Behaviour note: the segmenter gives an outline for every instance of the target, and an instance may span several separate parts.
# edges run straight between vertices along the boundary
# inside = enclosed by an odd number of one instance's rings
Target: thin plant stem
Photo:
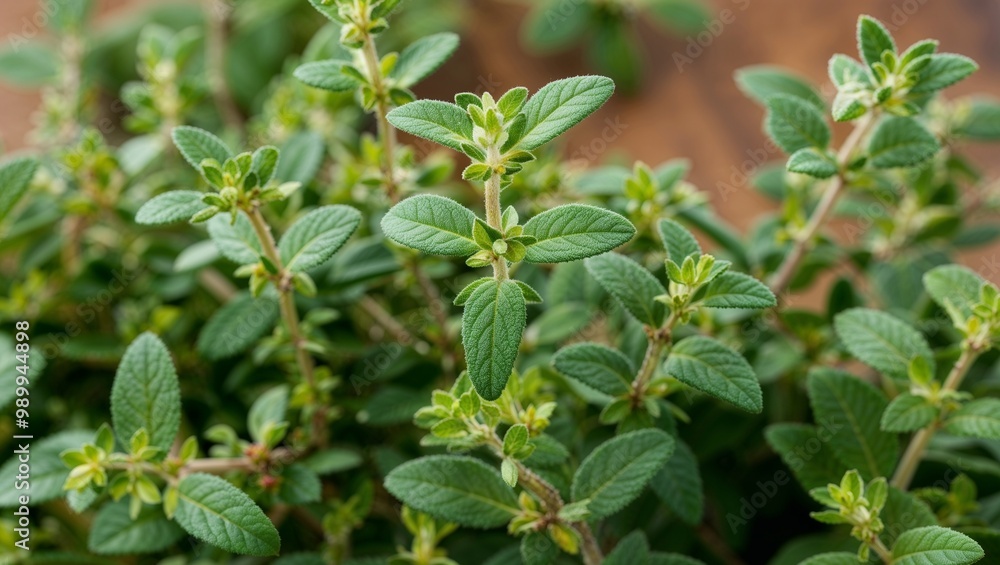
[[[395,167],[395,155],[397,142],[395,129],[389,124],[387,117],[389,110],[388,91],[381,70],[378,56],[373,36],[367,33],[364,40],[362,51],[369,78],[375,93],[375,112],[377,124],[378,137],[382,147],[382,154],[381,167],[387,194],[394,204],[399,202],[399,193],[394,171]]]
[[[495,171],[485,183],[484,200],[487,224],[497,230],[503,232],[500,197],[501,189],[501,177]],[[494,278],[499,281],[507,280],[509,276],[507,263],[505,257],[496,257],[493,261]],[[488,149],[488,163],[492,164],[500,162],[499,148],[493,142]]]

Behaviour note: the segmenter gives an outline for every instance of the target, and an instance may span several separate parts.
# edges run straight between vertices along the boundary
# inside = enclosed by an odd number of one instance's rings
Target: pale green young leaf
[[[250,222],[242,213],[236,216],[235,224],[231,223],[231,217],[227,215],[219,215],[212,218],[208,223],[208,233],[222,255],[228,259],[238,264],[259,263],[262,252],[260,242]]]
[[[138,211],[135,218],[136,223],[144,225],[159,225],[190,220],[192,216],[209,206],[202,201],[203,193],[189,190],[175,190],[158,195],[145,203]]]
[[[667,258],[680,265],[688,256],[692,256],[697,260],[702,254],[701,248],[694,236],[684,227],[680,224],[670,219],[663,219],[658,224],[658,230],[665,249],[667,252]]]
[[[497,471],[479,460],[465,456],[433,455],[407,462],[393,469],[385,479],[385,488],[394,496],[405,504],[427,514],[468,527],[479,528],[493,528],[503,526],[519,512],[518,502],[513,490],[505,483]]]
[[[197,473],[186,476],[179,483],[179,502],[175,517],[178,524],[194,537],[227,551],[239,554],[261,556],[277,555],[280,547],[279,534],[269,519],[248,495],[222,478],[212,475]]]
[[[213,159],[222,164],[233,155],[231,150],[223,141],[213,134],[202,129],[190,126],[177,126],[172,131],[172,137],[176,146],[187,162],[198,171],[202,162],[206,159]]]
[[[133,520],[129,513],[129,503],[126,499],[106,504],[96,513],[88,538],[88,550],[99,555],[116,555],[150,553],[162,551],[180,540],[184,535],[184,531],[175,523],[165,517],[161,508],[144,504],[137,518]]]
[[[434,100],[419,100],[396,108],[388,113],[387,117],[391,124],[402,131],[433,141],[457,151],[461,151],[461,144],[470,142],[472,137],[473,123],[467,112],[453,104]]]
[[[817,426],[795,423],[779,423],[768,426],[765,431],[766,440],[791,470],[800,484],[807,491],[816,488],[824,488],[829,484],[839,482],[843,474],[844,468],[825,440],[830,440],[829,434],[836,431],[842,424],[828,419],[820,422]],[[810,446],[809,452],[804,450],[806,445]]]
[[[691,525],[696,525],[701,522],[704,509],[704,497],[702,481],[696,457],[689,447],[683,442],[678,441],[673,455],[667,463],[652,479],[650,483],[651,488],[665,505],[684,522]]]
[[[247,418],[247,427],[251,438],[258,443],[264,443],[266,428],[270,425],[278,424],[286,420],[286,415],[289,399],[289,388],[285,385],[280,385],[270,389],[258,397],[251,406]]]
[[[559,372],[609,396],[619,396],[629,391],[635,374],[635,369],[630,360],[617,350],[595,343],[578,343],[561,348],[552,358],[553,365]]]
[[[635,530],[620,540],[609,554],[605,558],[601,565],[644,565],[648,564],[649,556],[649,545],[644,533],[640,530]]]
[[[962,55],[947,53],[930,55],[930,62],[919,73],[919,77],[916,82],[911,88],[909,92],[917,94],[935,92],[957,83],[976,71],[979,67],[977,63],[971,59]]]
[[[229,358],[247,350],[263,336],[273,329],[278,315],[278,302],[274,295],[265,294],[257,298],[243,291],[214,312],[202,329],[198,337],[197,350],[206,359],[213,361]]]
[[[832,56],[828,64],[828,74],[832,82],[839,87],[843,87],[854,83],[858,83],[866,85],[870,82],[868,75],[863,65],[852,57],[839,53]]]
[[[523,294],[518,285],[509,280],[487,283],[475,289],[466,303],[462,318],[462,339],[466,352],[469,376],[480,396],[487,400],[495,400],[501,395],[513,368],[526,322],[526,307]]]
[[[870,67],[881,61],[882,53],[886,51],[896,52],[896,46],[890,33],[879,21],[867,15],[863,15],[859,18],[857,30],[857,38],[859,53],[866,64]]]
[[[654,299],[666,293],[666,289],[650,272],[634,261],[624,256],[612,253],[586,259],[585,264],[588,272],[640,322],[650,326],[658,327],[664,322],[665,310],[664,305]]]
[[[880,426],[883,431],[898,433],[910,432],[925,427],[933,422],[939,410],[928,402],[926,398],[906,393],[902,393],[893,399],[889,404],[881,419]]]
[[[938,526],[927,526],[906,531],[898,537],[892,548],[892,565],[927,565],[939,563],[946,563],[950,565],[967,565],[979,561],[985,554],[979,544],[964,534],[954,530]]]
[[[0,488],[0,509],[21,506],[19,499],[23,495],[29,497],[29,506],[36,506],[58,498],[64,494],[63,487],[70,470],[60,458],[60,454],[67,449],[79,449],[84,443],[93,442],[95,435],[93,431],[75,430],[61,431],[34,442],[30,445],[30,479],[26,489],[13,488],[14,483],[24,480],[15,478],[20,474],[19,467],[22,463],[17,454],[12,454],[0,468],[0,484],[11,485],[7,488]]]
[[[728,402],[744,410],[758,414],[762,409],[762,392],[757,378],[748,362],[739,354],[715,339],[702,336],[691,336],[680,341],[672,349],[665,365],[665,371],[671,376],[693,388],[712,396]]]
[[[442,196],[423,194],[408,198],[393,207],[382,219],[381,226],[385,235],[396,242],[430,254],[460,256],[467,256],[475,253],[480,249],[473,237],[474,213],[456,202]]]
[[[0,164],[0,223],[12,211],[14,207],[27,191],[38,167],[38,162],[30,158],[16,158]]]
[[[845,467],[857,469],[866,480],[881,476],[891,476],[898,458],[899,446],[895,435],[882,431],[880,427],[880,418],[887,405],[885,398],[874,386],[852,375],[829,369],[818,369],[811,372],[806,383],[811,405],[817,421],[829,420],[836,423],[837,429],[831,431],[828,445]]]
[[[119,364],[111,389],[111,410],[114,430],[120,442],[126,446],[136,430],[143,429],[148,433],[150,446],[160,448],[164,454],[169,450],[179,431],[181,411],[179,381],[169,352],[161,340],[153,334],[148,332],[141,335],[130,344]]]
[[[334,59],[305,63],[295,69],[294,76],[302,82],[312,87],[335,92],[352,91],[359,86],[358,80],[342,72],[342,67],[351,65],[350,61]]]
[[[981,398],[983,399],[972,400],[948,416],[945,422],[945,430],[949,433],[960,436],[994,440],[1000,440],[1000,399],[994,398]]]
[[[934,135],[914,119],[906,117],[893,116],[885,119],[877,125],[868,143],[869,162],[876,168],[894,168],[915,166],[929,159],[940,149],[940,145]]]
[[[574,126],[602,106],[610,97],[614,91],[614,83],[611,79],[600,76],[581,76],[554,81],[543,87],[528,100],[522,111],[526,115],[527,121],[524,134],[517,145],[519,149],[530,150],[541,146]]]
[[[357,228],[361,220],[361,214],[353,208],[343,205],[330,205],[315,209],[296,221],[281,238],[278,247],[282,261],[285,267],[293,272],[305,271],[323,264],[344,244]]]
[[[611,250],[629,241],[635,235],[635,228],[626,218],[612,211],[592,206],[579,204],[566,204],[545,211],[528,220],[524,226],[524,235],[535,237],[537,242],[527,247],[526,261],[537,263],[550,263],[567,262],[594,256]]]
[[[806,147],[795,152],[790,156],[786,166],[788,171],[804,174],[817,178],[823,179],[828,178],[838,173],[838,166],[831,156],[825,152],[812,147]]]
[[[776,305],[776,299],[774,295],[766,285],[754,278],[745,274],[727,271],[714,278],[705,288],[704,294],[700,295],[699,301],[701,305],[714,308],[728,308],[761,309],[772,307]]]
[[[395,80],[397,86],[405,88],[411,87],[434,72],[452,55],[459,45],[459,36],[450,32],[444,32],[423,37],[411,44],[402,51],[390,77]]]
[[[964,266],[954,265],[944,265],[932,269],[925,274],[923,278],[924,287],[932,299],[947,312],[951,315],[952,319],[956,324],[964,323],[973,312],[972,307],[979,302],[981,289],[985,282],[978,274]]]
[[[925,338],[914,328],[890,314],[871,309],[855,308],[843,312],[837,315],[834,321],[834,326],[838,336],[853,356],[875,369],[890,377],[898,379],[907,379],[910,361],[916,357],[922,357],[933,371],[935,364],[934,356]]]
[[[673,438],[660,429],[645,429],[619,435],[599,445],[585,458],[574,475],[571,488],[573,501],[589,500],[588,508],[594,520],[612,515],[639,496],[651,478],[667,461],[674,451],[675,443]]]
[[[770,97],[777,94],[784,94],[798,97],[812,104],[821,110],[825,109],[825,103],[814,87],[804,79],[780,67],[768,65],[754,65],[738,69],[735,74],[735,79],[738,86],[743,93],[761,104],[766,104]]]
[[[831,133],[821,111],[811,104],[798,97],[785,94],[776,94],[767,100],[768,110],[765,125],[767,133],[786,153],[790,154],[807,147],[813,147],[822,150],[828,146]]]

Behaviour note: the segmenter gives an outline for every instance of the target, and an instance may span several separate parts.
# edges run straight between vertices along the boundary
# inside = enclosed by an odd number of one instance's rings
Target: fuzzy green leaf
[[[526,321],[526,307],[523,293],[513,281],[506,281],[482,284],[472,293],[466,303],[462,318],[462,339],[466,352],[469,375],[478,393],[486,400],[495,400],[501,395],[513,368]]]
[[[617,350],[595,343],[578,343],[560,349],[552,358],[553,365],[560,373],[575,379],[596,390],[611,396],[621,395],[630,390],[632,380],[635,375],[635,369],[630,360]]]
[[[190,126],[177,126],[172,131],[172,137],[176,146],[187,162],[197,170],[200,170],[201,162],[206,159],[213,159],[222,164],[232,156],[232,151],[223,141],[213,134],[202,129]]]
[[[644,533],[640,530],[636,530],[627,535],[618,542],[614,548],[606,557],[601,565],[644,565],[648,563],[649,555],[649,549],[648,542]]]
[[[601,444],[584,459],[573,478],[571,490],[574,502],[589,499],[588,508],[593,519],[599,519],[613,514],[638,497],[648,482],[667,461],[674,451],[675,443],[673,438],[659,429],[645,429],[619,435]]]
[[[685,228],[681,224],[669,219],[663,219],[658,224],[658,230],[667,253],[667,258],[673,261],[679,265],[689,256],[693,256],[696,260],[701,256],[702,252],[701,248],[694,236]]]
[[[765,431],[766,440],[791,470],[806,491],[833,483],[839,483],[845,469],[827,443],[831,437],[843,424],[832,420],[825,420],[816,426],[796,423],[779,423],[768,426]]]
[[[310,212],[295,222],[282,237],[278,246],[283,265],[293,272],[305,271],[323,264],[344,244],[357,228],[361,220],[361,214],[353,208],[343,205],[331,205],[318,208]]]
[[[650,484],[652,489],[665,505],[684,522],[691,525],[696,525],[701,522],[704,509],[704,498],[702,482],[695,455],[685,443],[678,441],[675,452],[665,466],[655,475]]]
[[[476,253],[480,249],[473,237],[473,228],[476,217],[474,213],[451,199],[435,195],[424,194],[408,198],[393,207],[383,218],[381,223],[382,229],[386,236],[399,243],[430,254],[464,256]]]
[[[142,427],[149,433],[149,444],[160,449],[165,453],[169,450],[179,430],[181,409],[179,382],[170,354],[163,342],[155,335],[147,332],[141,335],[129,345],[117,369],[111,392],[111,410],[114,430],[120,442],[127,446],[133,434]]]
[[[269,519],[247,494],[220,477],[199,473],[185,476],[179,483],[179,502],[175,517],[178,524],[194,537],[230,552],[246,555],[264,556],[277,555],[280,547],[279,534]]]
[[[720,308],[763,309],[776,306],[776,299],[774,295],[766,285],[754,278],[745,274],[728,271],[719,275],[706,286],[704,294],[701,295],[700,304],[707,307]]]
[[[983,398],[969,402],[953,413],[949,415],[945,423],[946,432],[960,436],[994,440],[1000,440],[1000,399],[992,398]]]
[[[16,478],[21,464],[17,455],[12,455],[0,468],[0,484],[8,486],[0,489],[0,508],[20,507],[19,496],[29,496],[29,506],[36,506],[63,496],[63,486],[70,471],[60,458],[60,453],[68,449],[78,449],[85,443],[94,441],[94,431],[71,430],[60,432],[32,443],[30,447],[30,482],[24,490],[13,486],[22,480]]]
[[[250,221],[242,213],[236,217],[236,222],[232,225],[230,215],[219,215],[212,218],[208,223],[208,233],[222,255],[238,264],[258,263],[262,254],[261,245]]]
[[[614,83],[611,79],[600,76],[580,76],[555,81],[545,86],[529,99],[522,110],[527,119],[525,132],[517,146],[520,149],[530,150],[541,146],[569,129],[597,110],[608,100],[614,91]]]
[[[910,89],[911,93],[920,94],[938,91],[954,84],[962,80],[974,72],[979,68],[978,64],[970,58],[961,55],[948,53],[930,55],[930,62],[920,71],[918,80]]]
[[[414,85],[437,70],[446,60],[450,58],[459,45],[459,36],[453,33],[445,32],[426,36],[414,42],[402,51],[397,62],[390,75],[399,87],[407,88]]]
[[[325,141],[319,133],[314,131],[301,131],[291,136],[282,144],[280,152],[281,158],[278,163],[273,177],[284,182],[299,182],[304,184],[313,180],[321,165],[326,153]]]
[[[579,204],[567,204],[547,210],[528,220],[524,226],[524,235],[535,237],[537,241],[528,247],[525,260],[536,263],[550,263],[567,262],[594,256],[611,250],[629,241],[635,235],[635,228],[626,218],[612,211],[592,206]]]
[[[868,143],[869,161],[875,168],[886,168],[909,167],[917,165],[929,159],[939,150],[940,146],[933,134],[912,118],[894,116],[885,119],[877,126]]]
[[[658,327],[664,322],[665,306],[654,299],[658,296],[666,294],[666,289],[650,272],[634,261],[624,256],[612,253],[587,259],[585,263],[588,272],[638,320],[646,325]]]
[[[313,87],[334,92],[351,91],[357,88],[359,84],[357,80],[341,71],[343,67],[352,64],[348,61],[335,59],[305,63],[295,69],[294,76],[303,83]]]
[[[193,215],[207,207],[202,200],[203,193],[187,190],[177,190],[160,194],[147,202],[137,211],[135,219],[136,223],[144,225],[160,225],[190,220]]]
[[[886,50],[896,54],[896,46],[890,33],[879,21],[869,16],[861,16],[858,21],[857,38],[859,52],[867,66],[872,66],[876,63],[881,62],[882,53]]]
[[[977,562],[985,555],[980,545],[967,536],[952,529],[936,526],[928,526],[907,531],[899,536],[892,548],[892,565],[931,565],[945,562],[949,565],[965,565]]]
[[[388,113],[387,117],[391,124],[402,131],[433,141],[457,151],[461,151],[461,144],[471,142],[473,127],[473,122],[467,113],[454,104],[433,100],[419,100],[396,108]]]
[[[964,102],[961,111],[957,112],[956,119],[952,126],[952,133],[957,136],[980,141],[995,141],[1000,140],[1000,104],[994,99],[986,97],[976,97],[971,100]]]
[[[497,471],[479,460],[465,456],[450,456],[436,455],[425,457],[404,463],[391,471],[385,479],[385,488],[405,504],[430,515],[468,527],[479,528],[495,528],[505,524],[519,512],[518,502],[513,490],[505,483]]]
[[[30,158],[18,158],[0,164],[0,223],[12,211],[14,207],[27,191],[38,167],[38,162]]]
[[[964,323],[973,312],[972,307],[980,301],[981,288],[985,282],[981,277],[967,267],[955,265],[945,265],[930,270],[923,277],[924,286],[927,292],[935,302],[951,315],[952,319],[956,324]]]
[[[125,500],[108,503],[97,512],[88,537],[88,548],[91,552],[102,555],[113,555],[151,553],[166,549],[184,537],[184,531],[175,523],[165,517],[161,508],[154,506],[143,506],[137,518],[133,520],[129,513],[129,502]]]
[[[807,147],[813,147],[821,150],[826,148],[829,143],[831,132],[820,110],[810,103],[798,97],[785,94],[776,94],[767,100],[768,111],[765,126],[768,134],[786,153],[790,154]]]
[[[289,391],[287,385],[280,385],[270,389],[258,397],[251,406],[247,418],[247,427],[251,438],[257,443],[263,443],[265,439],[265,433],[268,426],[278,424],[286,420],[286,413],[289,401]]]
[[[925,338],[916,330],[904,322],[887,313],[870,309],[856,308],[842,312],[835,317],[834,324],[838,336],[853,356],[875,369],[892,378],[907,379],[910,361],[916,357],[922,357],[934,371],[934,356]]]
[[[284,468],[281,474],[281,483],[278,495],[284,503],[295,505],[301,505],[319,502],[322,496],[322,484],[318,475],[306,466],[302,464],[293,464]]]
[[[881,419],[880,428],[888,432],[903,433],[910,432],[925,427],[931,423],[937,415],[938,411],[926,398],[903,392],[891,401]]]
[[[814,87],[802,78],[779,67],[768,65],[755,65],[738,69],[735,74],[736,83],[742,92],[749,97],[762,104],[766,104],[768,99],[773,95],[784,94],[798,97],[812,104],[822,111],[825,107],[825,103]]]
[[[232,357],[247,350],[259,339],[273,329],[278,313],[278,303],[274,297],[266,294],[255,299],[248,293],[240,293],[213,313],[199,334],[197,348],[200,354],[206,359],[213,361]]]
[[[761,388],[751,366],[742,356],[717,340],[701,336],[691,336],[680,341],[672,349],[665,365],[666,373],[693,388],[730,403],[744,410],[754,413],[760,413],[763,409]]]
[[[804,174],[817,178],[823,179],[828,178],[838,173],[838,167],[835,161],[828,155],[824,152],[811,147],[807,147],[797,151],[790,156],[786,166],[788,171]]]
[[[520,544],[520,552],[523,565],[551,565],[559,555],[560,551],[558,546],[545,534],[540,532],[531,531],[523,537]]]
[[[897,462],[899,446],[895,435],[881,431],[880,418],[887,405],[885,398],[874,386],[850,374],[828,369],[820,369],[810,372],[807,383],[808,394],[817,421],[831,420],[837,427],[829,441],[829,446],[846,468],[856,468],[866,480],[881,476],[891,476]]]

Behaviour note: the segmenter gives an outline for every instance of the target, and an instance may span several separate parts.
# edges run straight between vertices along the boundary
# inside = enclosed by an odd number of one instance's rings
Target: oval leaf
[[[459,256],[468,256],[478,251],[479,247],[474,240],[472,233],[476,214],[451,199],[435,195],[418,195],[406,199],[391,208],[381,221],[382,229],[386,236],[400,244],[431,254]]]
[[[141,335],[129,345],[118,367],[111,392],[111,408],[114,431],[122,445],[128,445],[133,434],[143,427],[149,435],[149,444],[160,449],[165,453],[169,450],[179,431],[181,408],[179,382],[169,351],[159,338],[148,332]]]
[[[763,405],[761,388],[751,366],[741,355],[714,339],[701,336],[692,336],[682,340],[672,349],[664,368],[668,374],[691,387],[722,400],[729,402],[742,409],[754,413],[762,412]]]
[[[349,206],[339,205],[318,207],[295,222],[282,237],[279,243],[279,251],[284,266],[294,272],[304,271],[319,266],[328,260],[347,240],[357,228],[361,220],[361,213]]]
[[[462,318],[462,339],[466,352],[469,375],[479,395],[488,400],[498,399],[507,383],[515,361],[526,321],[526,306],[523,294],[514,282],[508,280],[500,282],[494,281],[482,285],[473,292],[466,303]]]
[[[230,552],[247,555],[266,556],[278,554],[280,546],[279,534],[264,512],[243,492],[227,481],[216,476],[198,473],[190,475],[181,480],[179,486],[179,501],[175,516],[176,521],[188,532],[197,538]]]
[[[633,225],[624,217],[612,211],[587,205],[577,204],[567,204],[546,211],[528,220],[524,226],[524,234],[535,237],[537,241],[528,247],[525,260],[536,263],[553,263],[573,261],[605,253],[629,241],[634,235],[636,231]]]

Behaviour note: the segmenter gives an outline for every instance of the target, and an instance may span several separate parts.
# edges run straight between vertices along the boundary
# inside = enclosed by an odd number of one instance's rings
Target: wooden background
[[[830,89],[825,69],[828,58],[837,51],[856,55],[854,32],[857,15],[867,12],[890,25],[898,43],[904,46],[929,36],[941,40],[941,50],[965,54],[979,61],[981,69],[969,79],[948,91],[951,96],[980,92],[1000,97],[1000,1],[986,0],[710,0],[717,14],[729,9],[728,23],[716,22],[717,35],[703,38],[700,54],[692,46],[692,38],[666,35],[646,25],[640,25],[645,60],[645,82],[637,96],[617,96],[597,115],[573,129],[566,146],[569,154],[600,137],[609,120],[619,124],[620,133],[608,144],[605,155],[624,154],[654,165],[673,157],[688,157],[693,163],[691,179],[710,195],[721,214],[742,230],[748,230],[760,212],[773,206],[746,184],[733,191],[719,191],[719,183],[730,183],[733,173],[768,146],[761,131],[762,110],[738,91],[731,77],[734,70],[746,65],[768,63],[785,66]],[[511,0],[471,0],[466,3],[468,17],[459,54],[419,91],[421,96],[447,99],[457,90],[503,90],[520,84],[536,89],[550,80],[589,72],[577,51],[539,58],[513,43],[525,7]],[[7,150],[21,148],[31,127],[29,116],[38,102],[37,94],[0,85],[0,131]],[[0,39],[19,32],[37,10],[37,0],[4,0],[0,13]],[[1000,253],[1000,245],[965,255],[961,260],[994,281],[1000,281],[1000,273],[988,268]],[[978,164],[993,177],[1000,175],[1000,146],[980,146],[972,149]],[[127,9],[138,0],[100,0],[104,18]],[[674,53],[697,54],[690,63],[678,70]],[[843,129],[836,130],[835,145],[845,136]]]

